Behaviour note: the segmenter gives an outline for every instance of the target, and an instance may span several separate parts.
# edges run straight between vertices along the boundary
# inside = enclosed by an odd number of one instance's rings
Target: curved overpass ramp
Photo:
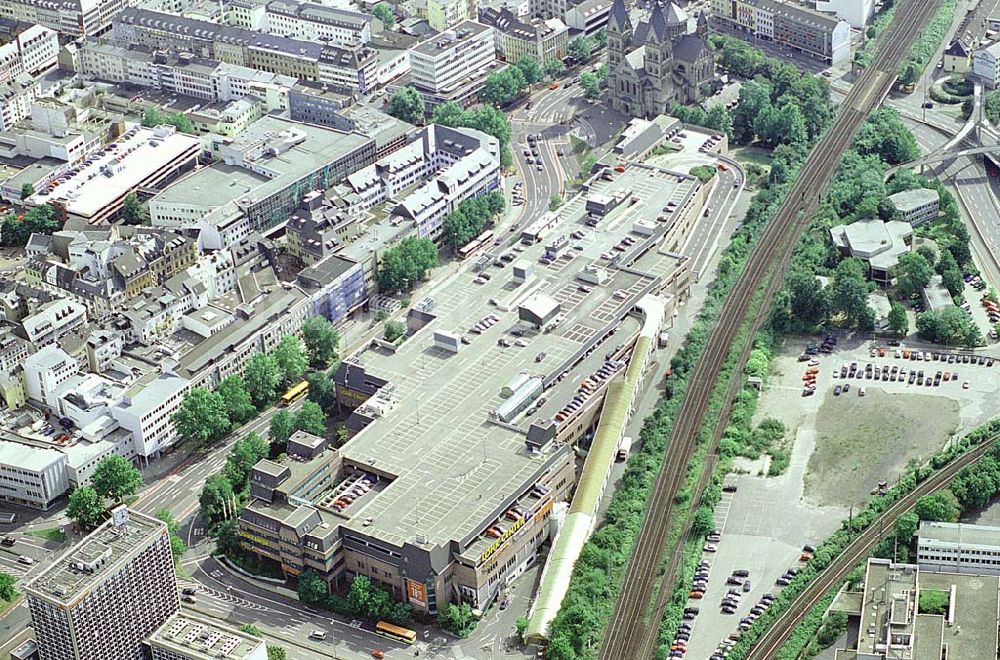
[[[635,305],[643,312],[644,320],[625,373],[609,384],[592,444],[562,529],[555,539],[544,568],[535,601],[529,613],[529,623],[524,639],[530,644],[544,643],[548,638],[548,630],[559,609],[568,589],[574,565],[596,524],[596,513],[607,484],[610,470],[627,423],[664,314],[664,304],[658,297],[647,294]]]

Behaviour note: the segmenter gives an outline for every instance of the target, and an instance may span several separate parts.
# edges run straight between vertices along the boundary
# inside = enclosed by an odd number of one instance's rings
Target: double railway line
[[[683,485],[714,386],[758,290],[765,285],[759,308],[750,324],[734,378],[738,379],[750,349],[754,332],[766,319],[772,299],[782,285],[783,276],[797,244],[854,135],[871,111],[880,103],[894,82],[899,65],[909,50],[912,40],[937,6],[936,0],[901,0],[893,21],[884,33],[872,63],[849,92],[833,124],[811,152],[777,212],[764,229],[742,273],[734,285],[707,340],[704,352],[689,380],[688,388],[678,411],[662,466],[653,485],[649,506],[633,550],[620,593],[600,650],[600,658],[627,660],[652,657],[656,647],[659,625],[681,554],[675,551],[662,576],[660,570],[677,494]],[[658,601],[651,606],[652,592],[659,585]],[[716,428],[710,451],[714,451],[719,432]]]

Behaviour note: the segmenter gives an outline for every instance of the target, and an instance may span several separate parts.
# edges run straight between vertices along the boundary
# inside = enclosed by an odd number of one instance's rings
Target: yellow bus
[[[287,406],[304,397],[308,392],[309,385],[308,381],[304,380],[288,389],[281,399],[281,406]]]
[[[376,633],[385,637],[410,644],[414,643],[416,639],[416,632],[412,630],[397,626],[384,621],[379,621],[376,626]]]

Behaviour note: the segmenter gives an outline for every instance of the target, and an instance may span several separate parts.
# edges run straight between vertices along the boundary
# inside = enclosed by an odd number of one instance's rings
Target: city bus
[[[308,381],[304,380],[288,389],[281,399],[281,405],[286,406],[290,405],[305,396],[308,392],[309,385]]]
[[[416,638],[416,632],[412,630],[394,625],[384,621],[379,621],[376,626],[375,632],[380,635],[409,644],[415,643]]]

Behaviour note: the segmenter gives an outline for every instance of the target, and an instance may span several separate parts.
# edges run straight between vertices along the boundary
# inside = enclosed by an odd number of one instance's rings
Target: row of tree
[[[356,575],[346,597],[330,592],[327,583],[314,571],[308,569],[298,576],[298,597],[301,602],[321,607],[346,615],[374,620],[384,620],[401,625],[408,623],[411,616],[411,607],[407,604],[392,600],[388,591],[364,575]]]
[[[135,495],[144,482],[139,471],[130,461],[115,453],[99,460],[90,479],[90,485],[77,487],[69,496],[67,506],[67,516],[82,529],[89,529],[104,521],[109,502],[116,505]]]
[[[427,272],[438,265],[438,248],[430,238],[409,236],[384,252],[375,277],[381,291],[389,294],[408,290],[426,277]]]
[[[253,466],[260,460],[269,456],[271,449],[268,443],[255,433],[251,433],[233,443],[222,470],[208,477],[199,496],[202,517],[211,533],[216,533],[219,525],[225,521],[235,519],[238,513],[249,499],[249,480]]]
[[[502,213],[505,207],[504,197],[501,193],[494,191],[483,195],[465,200],[446,216],[443,222],[443,240],[445,244],[456,250],[465,245],[482,233],[487,226],[498,214]]]

